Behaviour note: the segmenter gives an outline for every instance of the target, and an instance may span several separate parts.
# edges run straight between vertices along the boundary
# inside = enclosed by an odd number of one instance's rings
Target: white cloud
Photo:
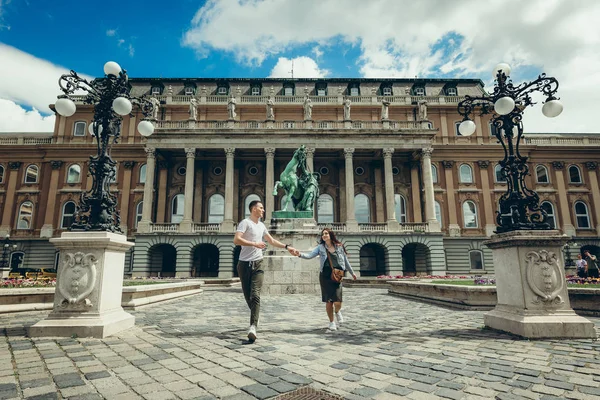
[[[560,83],[559,95],[565,104],[564,116],[546,121],[528,115],[542,113],[533,109],[526,113],[526,131],[597,131],[594,121],[599,79],[597,71],[600,35],[596,22],[600,20],[600,2],[593,0],[564,1],[556,0],[464,0],[457,2],[442,0],[381,0],[377,1],[351,0],[266,0],[209,0],[197,12],[181,43],[197,50],[201,56],[211,50],[230,51],[240,62],[258,66],[267,58],[298,46],[317,45],[330,51],[340,51],[338,46],[327,46],[342,40],[342,46],[359,46],[361,54],[357,63],[360,73],[366,77],[439,77],[443,72],[458,77],[476,77],[488,82],[491,68],[498,62],[503,61],[512,64],[515,78],[519,79],[519,71],[537,69],[557,77]],[[446,51],[438,42],[444,38],[453,47]],[[318,60],[320,54],[312,50]]]
[[[34,108],[30,111],[27,111],[17,104],[12,101],[4,99],[0,99],[0,128],[0,132],[52,132],[54,129],[55,119],[55,115],[42,116],[38,110]]]
[[[313,59],[309,57],[302,56],[291,59],[280,57],[271,72],[269,77],[276,78],[288,78],[292,77],[292,68],[293,70],[293,78],[321,78],[327,76],[330,72],[327,70],[321,70]]]
[[[106,31],[106,36],[110,37],[114,37],[116,34],[116,29],[110,29]]]
[[[113,37],[117,40],[116,41],[118,47],[122,47],[126,49],[130,57],[133,57],[135,53],[135,49],[132,43],[128,42],[119,35],[118,30],[119,29],[108,29],[106,32],[106,36],[109,37]],[[136,38],[132,37],[128,40],[132,40]]]

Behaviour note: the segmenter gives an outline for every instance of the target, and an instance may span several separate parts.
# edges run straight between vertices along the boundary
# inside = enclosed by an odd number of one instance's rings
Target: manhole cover
[[[335,395],[322,391],[317,390],[309,387],[304,387],[306,388],[301,388],[294,391],[283,394],[274,399],[281,400],[343,400],[343,397]]]

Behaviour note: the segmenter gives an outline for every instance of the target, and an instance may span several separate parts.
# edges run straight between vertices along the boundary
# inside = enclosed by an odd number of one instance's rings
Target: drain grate
[[[343,400],[343,397],[342,397],[308,387],[305,387],[280,395],[274,399],[279,400]]]

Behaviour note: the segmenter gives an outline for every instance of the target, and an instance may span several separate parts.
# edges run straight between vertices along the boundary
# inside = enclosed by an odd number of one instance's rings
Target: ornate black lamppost
[[[89,169],[93,179],[92,190],[81,194],[80,203],[77,208],[74,222],[70,229],[73,230],[121,232],[119,213],[116,208],[117,202],[116,194],[110,192],[110,182],[115,180],[116,164],[110,156],[110,146],[119,140],[122,116],[129,115],[132,110],[132,103],[138,106],[145,117],[150,117],[154,105],[145,97],[137,98],[131,96],[127,73],[116,62],[107,62],[104,66],[105,77],[96,79],[89,82],[85,79],[78,76],[72,69],[69,74],[62,75],[59,81],[59,86],[65,94],[60,96],[55,104],[56,111],[62,116],[69,117],[75,113],[76,107],[73,98],[77,91],[85,91],[83,102],[94,105],[94,118],[88,131],[97,139],[97,148],[98,154],[90,157]],[[150,121],[142,120],[138,126],[139,132],[145,136],[152,134],[154,127]]]
[[[7,234],[1,243],[2,243],[2,257],[0,266],[0,270],[4,270],[8,269],[9,265],[9,257],[12,251],[13,251],[17,249],[17,244],[10,240],[10,235]]]
[[[465,100],[461,101],[458,106],[458,111],[464,118],[459,127],[459,132],[464,136],[471,136],[475,131],[475,124],[469,117],[471,113],[478,112],[482,115],[494,113],[491,121],[495,129],[495,136],[502,145],[504,150],[504,159],[499,162],[507,181],[507,191],[500,197],[500,210],[497,214],[497,233],[519,230],[529,230],[550,229],[545,211],[539,207],[539,198],[536,192],[526,187],[524,179],[528,174],[527,157],[522,156],[519,151],[520,142],[523,134],[522,113],[527,106],[535,104],[530,96],[534,92],[541,92],[546,98],[542,111],[546,117],[556,117],[562,112],[563,106],[555,96],[558,88],[557,79],[541,74],[535,81],[527,82],[515,86],[509,77],[511,70],[509,64],[501,63],[494,68],[495,85],[492,94],[481,96],[465,96]]]

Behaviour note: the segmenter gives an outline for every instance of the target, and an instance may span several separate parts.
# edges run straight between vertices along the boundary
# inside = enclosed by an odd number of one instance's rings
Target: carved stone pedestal
[[[569,238],[560,235],[558,231],[513,231],[492,236],[485,244],[492,250],[495,269],[498,302],[496,308],[484,316],[485,325],[491,328],[511,333],[528,338],[597,338],[593,323],[585,318],[575,314],[570,305],[565,276],[562,248]]]
[[[60,250],[60,259],[53,310],[48,317],[32,326],[29,330],[30,337],[50,336],[67,337],[74,336],[103,338],[134,326],[135,318],[121,308],[125,252],[134,244],[126,240],[126,236],[108,232],[64,232],[60,238],[49,239]]]

